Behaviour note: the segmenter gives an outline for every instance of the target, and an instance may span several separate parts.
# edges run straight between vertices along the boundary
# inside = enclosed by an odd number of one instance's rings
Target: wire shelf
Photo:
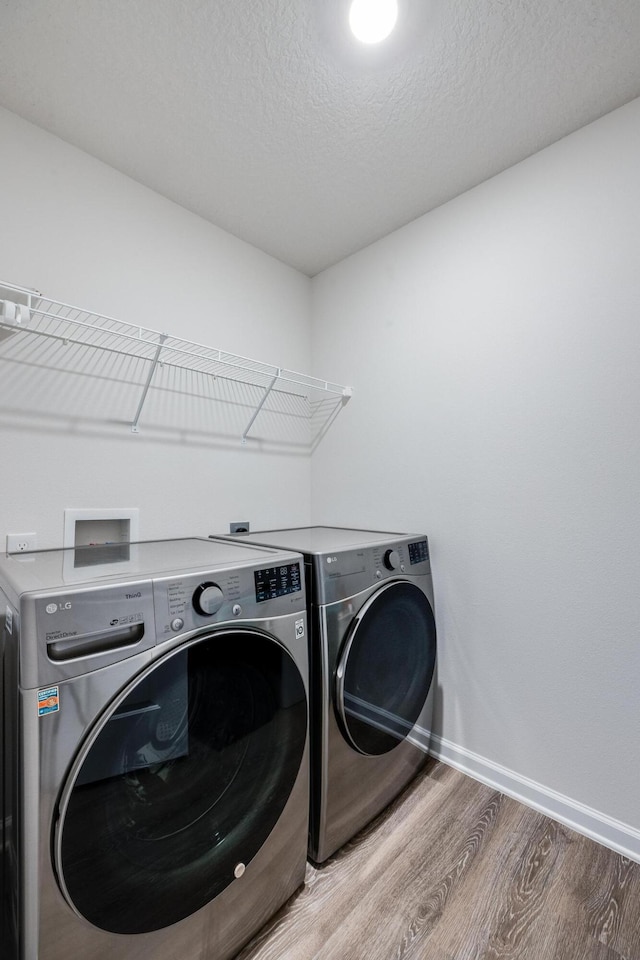
[[[131,431],[136,432],[150,388],[159,368],[170,368],[254,387],[253,412],[240,438],[244,442],[270,396],[280,394],[303,400],[307,406],[309,420],[313,419],[328,397],[344,405],[352,395],[352,388],[274,365],[173,336],[47,298],[35,290],[0,281],[0,342],[14,336],[42,338],[143,361],[146,365],[146,379],[142,386],[137,409],[131,420]]]

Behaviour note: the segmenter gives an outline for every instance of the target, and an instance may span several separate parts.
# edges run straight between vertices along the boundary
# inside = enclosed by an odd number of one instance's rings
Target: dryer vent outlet
[[[250,525],[249,521],[242,521],[238,522],[230,522],[230,534],[243,533],[248,533],[250,529]]]

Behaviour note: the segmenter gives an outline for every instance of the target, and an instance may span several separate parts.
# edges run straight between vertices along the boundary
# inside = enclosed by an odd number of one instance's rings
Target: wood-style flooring
[[[424,771],[391,807],[320,868],[308,867],[306,884],[240,954],[238,960],[640,960],[640,866],[453,769],[431,759]]]

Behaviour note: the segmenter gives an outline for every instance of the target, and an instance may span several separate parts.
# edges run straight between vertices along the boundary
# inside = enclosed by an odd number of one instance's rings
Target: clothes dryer
[[[311,806],[309,852],[314,862],[324,861],[387,806],[411,780],[426,761],[433,708],[433,681],[436,658],[436,633],[428,543],[427,536],[316,526],[237,535],[234,540],[297,550],[304,554],[310,619],[311,707]]]
[[[66,960],[69,956],[105,960],[198,960],[230,958],[305,880],[308,822],[307,651],[303,561],[296,553],[202,538],[130,544],[101,551],[98,577],[89,551],[55,550],[0,558],[0,600],[4,618],[3,822],[6,834],[3,887],[9,895],[2,930],[3,960]]]

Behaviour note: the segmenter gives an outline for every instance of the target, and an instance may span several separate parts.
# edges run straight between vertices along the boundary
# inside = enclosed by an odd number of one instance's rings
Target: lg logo
[[[329,563],[329,564],[337,562],[338,560],[337,556],[331,556],[327,557],[327,563]]]
[[[70,610],[72,609],[72,604],[69,600],[58,604],[56,603],[49,603],[45,608],[47,614],[53,614],[59,610],[61,611]]]

